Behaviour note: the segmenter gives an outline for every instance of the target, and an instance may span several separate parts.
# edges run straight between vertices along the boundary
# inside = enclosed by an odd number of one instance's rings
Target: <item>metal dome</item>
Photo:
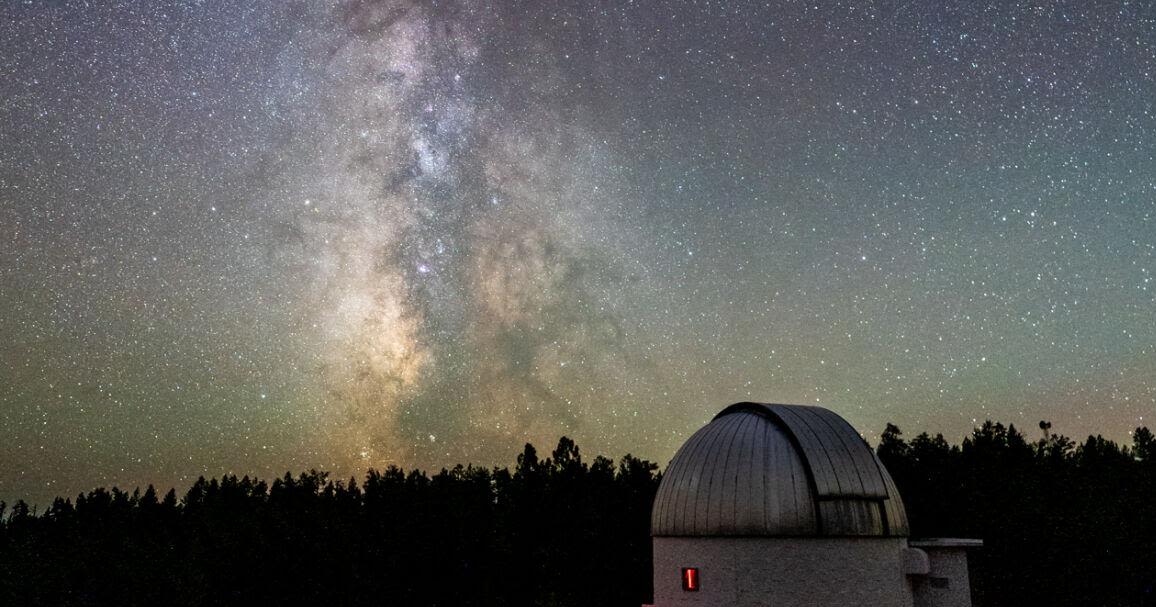
[[[722,411],[678,450],[664,474],[653,505],[651,526],[652,536],[856,536],[899,537],[908,536],[908,523],[900,496],[889,474],[868,445],[845,419],[822,407],[737,402]]]

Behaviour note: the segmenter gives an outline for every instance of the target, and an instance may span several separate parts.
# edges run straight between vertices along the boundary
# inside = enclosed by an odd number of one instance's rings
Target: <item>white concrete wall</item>
[[[834,606],[913,607],[912,591],[900,559],[907,540],[900,538],[686,538],[654,537],[654,583],[655,607],[702,605],[743,607],[750,606]],[[680,573],[683,567],[698,567],[701,589],[697,592],[682,591]]]
[[[964,547],[944,546],[936,546],[918,543],[921,549],[927,553],[930,566],[929,575],[912,577],[915,607],[971,607],[969,576],[966,551]]]

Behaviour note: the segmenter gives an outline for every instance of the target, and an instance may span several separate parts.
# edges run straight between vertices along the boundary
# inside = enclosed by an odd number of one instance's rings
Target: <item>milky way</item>
[[[988,417],[1031,428],[1043,418],[1070,436],[1097,432],[1119,441],[1156,415],[1156,107],[1156,8],[1129,2],[718,4],[403,2],[362,0],[318,3],[6,2],[0,8],[0,497],[66,495],[99,484],[175,484],[227,472],[269,475],[313,467],[344,475],[390,464],[435,469],[461,462],[508,464],[526,440],[547,448],[565,433],[590,452],[638,454],[664,463],[688,434],[728,402],[745,399],[824,404],[850,419],[871,440],[886,422],[957,438]]]
[[[496,72],[484,64],[495,59],[481,44],[495,41],[494,14],[483,6],[353,3],[307,19],[318,29],[306,29],[292,41],[307,50],[283,68],[292,74],[311,72],[309,89],[285,105],[295,114],[291,138],[303,140],[305,149],[293,149],[294,165],[265,186],[275,198],[259,200],[291,234],[284,253],[307,279],[303,296],[306,316],[315,312],[325,425],[322,448],[366,462],[409,461],[422,449],[437,451],[437,440],[455,445],[448,455],[474,454],[478,445],[506,443],[580,426],[587,409],[554,385],[572,379],[559,371],[572,359],[600,375],[614,375],[597,362],[617,347],[615,316],[599,306],[601,295],[590,287],[589,270],[598,269],[600,288],[614,271],[602,245],[590,245],[599,214],[614,213],[617,201],[599,193],[612,178],[599,172],[600,147],[576,119],[556,113],[558,70],[541,58],[523,74],[521,61]],[[475,85],[482,77],[499,85]]]

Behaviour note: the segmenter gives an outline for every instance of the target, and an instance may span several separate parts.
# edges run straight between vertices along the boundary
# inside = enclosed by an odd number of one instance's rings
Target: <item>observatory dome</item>
[[[696,537],[716,536],[907,537],[908,524],[902,501],[888,472],[871,449],[848,422],[835,413],[820,407],[739,402],[724,409],[680,448],[669,465],[658,490],[652,512],[652,535],[658,537]]]

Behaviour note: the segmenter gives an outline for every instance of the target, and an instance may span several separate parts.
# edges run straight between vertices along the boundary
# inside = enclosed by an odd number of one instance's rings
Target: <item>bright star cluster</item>
[[[1156,413],[1156,7],[1138,2],[547,2],[336,0],[321,2],[28,2],[0,3],[0,498],[46,499],[100,485],[177,484],[227,472],[268,476],[311,467],[346,475],[389,464],[436,469],[458,463],[507,464],[526,440],[545,447],[567,434],[589,451],[667,460],[690,432],[729,402],[746,399],[828,405],[872,438],[887,423],[959,437],[987,417],[1031,428],[1042,418],[1070,436],[1097,432],[1119,441]]]

